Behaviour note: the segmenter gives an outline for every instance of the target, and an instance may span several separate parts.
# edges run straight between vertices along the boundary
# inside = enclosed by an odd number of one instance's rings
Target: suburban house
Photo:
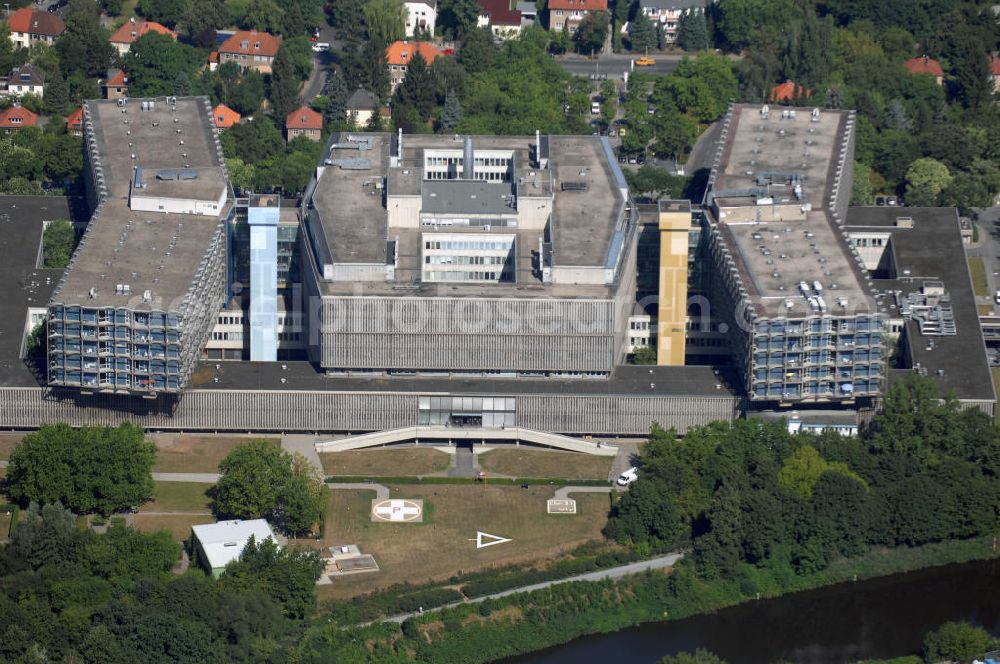
[[[348,115],[356,126],[365,127],[370,121],[373,115],[380,112],[380,106],[378,98],[371,92],[363,88],[359,87],[355,92],[351,94],[346,103],[346,110]]]
[[[37,125],[37,115],[31,111],[19,105],[16,104],[0,112],[0,129],[8,133],[13,130],[19,129],[23,127],[33,127]]]
[[[386,60],[390,71],[391,91],[395,91],[396,87],[405,79],[408,63],[413,59],[415,53],[419,52],[428,65],[443,54],[435,46],[427,42],[412,42],[403,40],[394,42],[386,48]]]
[[[233,520],[219,521],[213,524],[192,525],[192,543],[198,563],[214,578],[219,578],[229,563],[238,560],[252,537],[258,544],[269,538],[281,546],[283,541],[276,535],[267,521],[263,519]]]
[[[109,41],[115,48],[121,57],[128,53],[133,43],[140,37],[149,32],[154,32],[169,36],[175,40],[177,39],[177,33],[157,22],[142,20],[138,21],[133,17],[112,34]]]
[[[991,54],[989,59],[990,67],[990,76],[989,76],[994,92],[1000,92],[1000,55],[996,54]]]
[[[772,87],[769,99],[773,102],[792,102],[798,99],[811,97],[811,90],[799,85],[787,79],[785,82]]]
[[[83,130],[84,110],[82,105],[70,113],[66,120],[67,126],[67,133],[76,136],[83,136]]]
[[[608,0],[549,0],[548,4],[549,24],[549,29],[553,31],[560,31],[566,28],[571,34],[575,33],[580,22],[589,14],[608,11]]]
[[[675,43],[677,39],[678,28],[680,19],[685,12],[705,12],[706,0],[640,0],[639,6],[642,13],[652,21],[659,24],[662,28],[666,43]]]
[[[525,27],[538,24],[538,10],[535,2],[531,1],[518,1],[515,6],[517,11],[520,12],[522,19],[522,26]]]
[[[128,96],[128,78],[124,70],[118,69],[109,71],[107,77],[101,82],[102,94],[105,99],[116,99],[123,98]]]
[[[496,37],[503,39],[515,37],[520,33],[522,25],[522,16],[520,10],[512,9],[509,0],[479,0],[480,11],[477,23],[478,27],[488,27]]]
[[[217,129],[220,134],[227,129],[241,122],[241,115],[227,106],[219,103],[213,110],[213,121]]]
[[[405,35],[408,37],[414,37],[418,31],[433,34],[436,22],[437,14],[436,4],[438,0],[405,0],[404,4],[407,14],[405,29]]]
[[[42,71],[28,62],[18,67],[12,69],[10,75],[4,80],[0,89],[0,94],[20,98],[27,94],[31,94],[44,98],[44,75]]]
[[[930,75],[934,77],[938,85],[943,85],[943,70],[939,62],[926,55],[910,59],[904,62],[904,65],[911,74],[919,74]]]
[[[286,137],[287,141],[293,140],[296,136],[304,135],[314,141],[320,141],[323,127],[323,116],[319,113],[306,106],[302,106],[289,114],[286,119]]]
[[[16,47],[28,48],[32,45],[38,43],[50,45],[67,30],[64,21],[53,13],[29,7],[25,7],[15,11],[9,15],[6,21],[10,31],[10,39]]]
[[[262,73],[270,73],[274,59],[282,43],[282,39],[265,32],[251,31],[236,31],[219,46],[219,63],[233,62],[239,65],[244,71],[248,69],[255,69]]]

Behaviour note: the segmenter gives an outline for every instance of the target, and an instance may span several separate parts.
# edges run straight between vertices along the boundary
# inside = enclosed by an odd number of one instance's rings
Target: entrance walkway
[[[456,447],[452,465],[447,472],[447,476],[452,477],[477,477],[479,469],[471,444],[461,443]]]

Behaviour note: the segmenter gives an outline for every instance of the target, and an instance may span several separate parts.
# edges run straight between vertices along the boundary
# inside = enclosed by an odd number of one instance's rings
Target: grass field
[[[330,475],[411,476],[422,475],[447,470],[451,460],[448,454],[426,447],[412,447],[385,448],[326,453],[319,455],[325,472]]]
[[[407,581],[415,583],[446,579],[457,573],[521,562],[543,561],[592,540],[600,539],[609,506],[609,496],[596,494],[576,495],[578,511],[577,515],[546,515],[545,501],[553,495],[549,487],[518,488],[493,486],[406,486],[391,486],[393,497],[423,498],[426,522],[419,524],[373,523],[370,519],[372,491],[331,490],[323,546],[357,544],[363,552],[373,554],[381,568],[381,572],[337,579],[332,585],[317,588],[321,599],[342,599]],[[511,542],[476,550],[474,540],[478,531],[509,538]]]
[[[977,296],[990,296],[985,264],[982,257],[969,257],[968,262],[971,274],[974,291]]]
[[[153,532],[164,530],[169,531],[175,540],[186,540],[191,534],[191,529],[193,525],[216,522],[213,516],[199,516],[195,515],[189,516],[154,516],[141,514],[135,514],[134,527],[141,532]]]
[[[187,482],[154,482],[154,500],[142,505],[139,512],[210,512],[210,500],[205,492],[214,485],[210,484]]]
[[[593,456],[581,453],[532,449],[523,447],[513,447],[495,449],[478,455],[478,461],[483,470],[490,472],[517,477],[579,479],[606,479],[610,471],[614,458]]]
[[[20,443],[25,434],[21,433],[0,433],[0,460],[8,460],[15,446]]]
[[[246,437],[199,436],[181,436],[157,437],[155,441],[157,446],[157,458],[153,468],[154,472],[218,472],[218,463],[234,449],[257,438]],[[280,438],[260,438],[276,446],[280,445]]]

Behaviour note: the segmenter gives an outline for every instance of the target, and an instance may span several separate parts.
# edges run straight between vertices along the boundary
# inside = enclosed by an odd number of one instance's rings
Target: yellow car
[[[644,56],[639,58],[634,62],[638,66],[651,66],[656,64],[656,60],[647,56]]]

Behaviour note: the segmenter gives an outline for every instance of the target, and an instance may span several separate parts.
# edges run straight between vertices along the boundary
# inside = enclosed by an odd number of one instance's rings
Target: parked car
[[[317,53],[322,52],[329,51],[331,47],[330,43],[323,42],[319,42],[312,45],[312,50]]]
[[[634,482],[638,479],[638,471],[637,467],[630,467],[619,476],[616,483],[620,486],[627,486]]]
[[[600,114],[601,110],[601,104],[596,101],[592,101],[591,108],[591,113],[595,115]]]
[[[1000,290],[997,290],[995,294],[995,302],[998,304],[1000,304]]]

